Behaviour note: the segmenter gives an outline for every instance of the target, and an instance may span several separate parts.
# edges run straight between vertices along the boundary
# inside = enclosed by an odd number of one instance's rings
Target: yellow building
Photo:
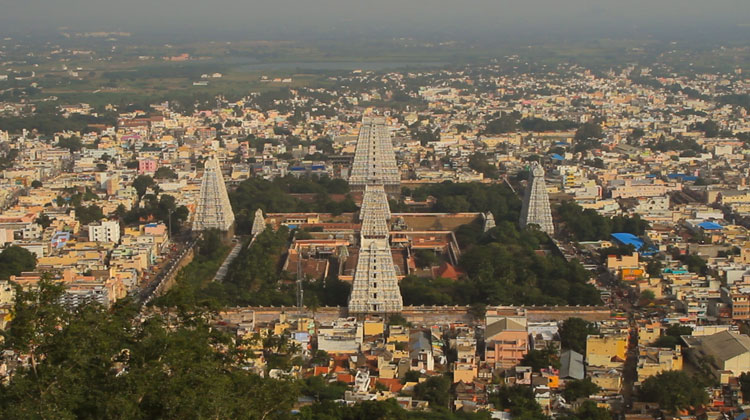
[[[472,383],[477,376],[478,372],[476,363],[458,362],[454,363],[453,376],[453,383],[463,382],[466,383]]]
[[[637,375],[638,381],[642,381],[649,377],[654,376],[662,372],[672,370],[682,370],[683,366],[683,358],[680,345],[673,349],[650,347],[641,347],[639,350],[639,355],[637,367]]]
[[[611,270],[619,270],[625,268],[639,268],[639,259],[637,253],[633,253],[632,255],[624,255],[620,256],[614,255],[609,255],[607,258],[607,268]]]
[[[397,342],[408,343],[409,341],[409,330],[407,327],[396,325],[390,325],[389,328],[389,335],[387,341],[389,343],[399,343]]]
[[[644,325],[638,328],[638,346],[645,346],[654,342],[661,337],[661,323],[655,323],[654,324]]]
[[[382,335],[384,332],[384,324],[382,320],[364,320],[364,336]]]
[[[586,361],[589,366],[618,367],[622,366],[626,358],[627,344],[628,338],[627,334],[611,334],[607,335],[590,335],[587,337],[586,350]]]
[[[593,372],[589,376],[591,379],[592,383],[596,384],[601,389],[600,394],[613,393],[618,393],[622,390],[623,377],[618,371],[612,370],[598,370]]]

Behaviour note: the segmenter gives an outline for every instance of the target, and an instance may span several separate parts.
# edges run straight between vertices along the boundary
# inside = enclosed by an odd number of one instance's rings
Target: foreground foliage
[[[242,356],[227,335],[209,326],[201,316],[192,316],[168,328],[166,319],[156,316],[141,322],[136,320],[136,307],[126,301],[109,311],[95,305],[85,305],[68,312],[57,303],[63,289],[43,279],[37,292],[19,292],[13,320],[6,334],[5,348],[29,354],[29,366],[19,368],[9,384],[0,386],[0,410],[4,419],[52,418],[59,419],[197,419],[201,418],[266,419],[285,418],[296,398],[294,383],[265,379],[239,368],[237,362]]]

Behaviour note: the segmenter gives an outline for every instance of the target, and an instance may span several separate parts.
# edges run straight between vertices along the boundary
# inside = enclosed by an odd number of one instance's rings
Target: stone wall
[[[329,323],[336,319],[349,316],[346,307],[328,307],[318,308],[314,314],[311,310],[292,307],[247,307],[232,309],[221,314],[222,318],[231,323],[250,320],[254,317],[256,323],[264,323],[278,320],[283,312],[289,320],[301,317],[314,317],[318,322]],[[610,309],[604,306],[562,306],[512,307],[491,307],[487,310],[503,313],[508,312],[525,311],[528,321],[559,321],[572,317],[578,317],[590,321],[598,321],[610,319],[611,313]],[[472,324],[476,323],[467,306],[405,306],[401,314],[406,320],[416,325],[444,325],[452,323],[463,323]]]

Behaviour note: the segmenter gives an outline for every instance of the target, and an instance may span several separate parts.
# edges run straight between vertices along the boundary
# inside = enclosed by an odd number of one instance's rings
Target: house
[[[628,338],[627,334],[618,333],[616,334],[608,334],[590,335],[587,337],[586,352],[586,361],[589,366],[614,367],[622,367],[626,358],[627,344]]]
[[[687,345],[689,356],[693,362],[699,365],[706,359],[713,359],[710,365],[716,377],[719,379],[721,371],[731,371],[734,376],[739,376],[741,373],[750,371],[750,337],[743,334],[737,334],[727,331],[723,331],[712,335],[698,337],[688,336],[682,336],[683,340]]]
[[[676,346],[675,349],[648,347],[643,347],[639,348],[639,354],[637,366],[637,375],[638,381],[642,381],[651,376],[654,376],[662,372],[672,370],[682,370],[683,366],[683,358],[680,346]]]
[[[489,364],[493,364],[497,367],[505,369],[515,366],[522,360],[528,350],[528,336],[526,325],[514,319],[505,317],[487,326],[485,333],[485,361]]]
[[[411,361],[411,370],[422,371],[434,371],[434,360],[432,352],[432,344],[426,332],[422,331],[415,331],[410,334],[409,343],[409,357]]]
[[[585,377],[584,362],[584,356],[581,354],[573,350],[566,350],[561,353],[560,358],[560,370],[559,375],[560,379],[571,379],[580,380]]]

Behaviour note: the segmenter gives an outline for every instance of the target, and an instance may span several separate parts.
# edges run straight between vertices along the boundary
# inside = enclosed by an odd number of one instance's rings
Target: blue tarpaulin
[[[645,242],[633,234],[627,233],[613,233],[611,235],[614,240],[619,243],[623,245],[633,245],[636,250],[639,251],[643,248]]]
[[[724,228],[720,225],[714,222],[705,221],[697,225],[701,228],[705,230],[720,230]]]

